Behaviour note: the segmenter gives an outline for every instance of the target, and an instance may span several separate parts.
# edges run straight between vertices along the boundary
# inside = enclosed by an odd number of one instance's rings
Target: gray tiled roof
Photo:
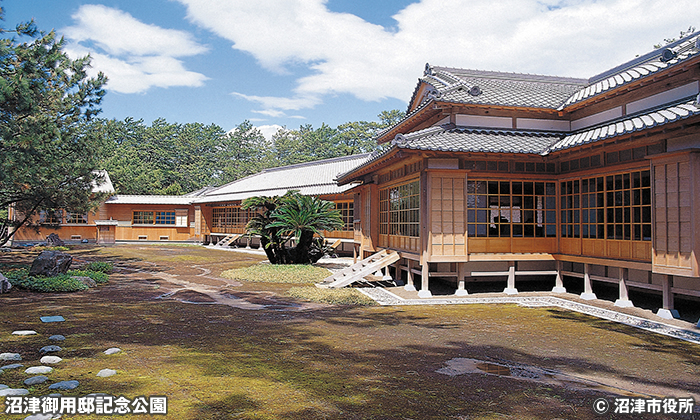
[[[669,106],[657,110],[603,125],[563,137],[560,141],[554,144],[550,147],[549,152],[566,149],[588,143],[592,143],[625,134],[635,132],[687,118],[691,116],[700,114],[700,108],[694,100],[676,105]]]
[[[273,196],[283,194],[289,190],[299,190],[302,194],[311,195],[337,194],[346,191],[350,186],[338,186],[334,179],[340,173],[346,172],[361,164],[369,158],[370,154],[360,154],[268,169],[212,190],[199,197],[195,198],[195,203],[201,203],[221,201],[234,201],[257,195]]]
[[[556,109],[574,93],[587,84],[586,79],[581,79],[523,74],[471,70],[430,66],[428,65],[425,74],[420,80],[434,88],[428,95],[426,99],[434,99],[446,102],[455,103],[531,107]]]
[[[621,65],[597,76],[592,77],[587,85],[576,92],[559,107],[560,110],[578,102],[627,84],[645,77],[651,77],[656,73],[685,61],[699,54],[698,44],[700,37],[697,32],[690,36]],[[663,59],[664,52],[669,55],[669,59]]]
[[[392,142],[392,147],[382,153],[371,156],[355,168],[339,175],[337,179],[342,180],[352,173],[381,159],[397,149],[456,152],[509,153],[546,155],[553,152],[616,137],[682,120],[700,114],[700,106],[693,99],[682,103],[668,106],[649,112],[624,118],[614,122],[573,133],[539,132],[529,131],[486,129],[455,126],[451,124],[421,130],[407,134],[397,135]]]
[[[461,152],[519,153],[534,154],[544,154],[551,145],[562,137],[559,133],[530,132],[506,130],[477,129],[448,125],[440,127],[433,127],[408,134],[397,136],[393,143],[398,147],[407,149]]]
[[[183,195],[174,196],[176,195],[114,195],[104,202],[107,204],[133,204],[156,205],[162,204],[163,205],[189,205],[193,202],[194,197]]]

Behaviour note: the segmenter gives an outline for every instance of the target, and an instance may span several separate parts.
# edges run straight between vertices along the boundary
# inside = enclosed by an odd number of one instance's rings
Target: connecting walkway
[[[661,322],[651,319],[646,315],[653,315],[649,312],[638,308],[627,308],[623,309],[614,306],[606,301],[586,302],[578,302],[578,295],[563,295],[553,296],[549,293],[535,292],[522,293],[518,296],[510,295],[505,296],[489,293],[482,294],[478,297],[473,295],[460,297],[456,296],[435,296],[426,299],[417,297],[415,292],[407,292],[402,286],[392,288],[358,288],[359,291],[376,301],[381,305],[446,305],[469,304],[516,304],[528,307],[556,307],[581,313],[676,338],[695,343],[700,345],[700,329],[687,322],[674,319]]]

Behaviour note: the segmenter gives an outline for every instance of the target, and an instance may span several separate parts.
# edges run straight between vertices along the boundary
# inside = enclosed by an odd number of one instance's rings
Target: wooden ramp
[[[356,281],[360,281],[366,276],[370,275],[383,268],[399,260],[400,258],[398,252],[392,251],[382,250],[361,261],[334,274],[328,277],[322,282],[315,285],[320,288],[341,288],[351,284]]]
[[[242,234],[229,234],[219,241],[214,245],[216,247],[225,248],[229,246],[230,244],[238,239],[244,235]]]

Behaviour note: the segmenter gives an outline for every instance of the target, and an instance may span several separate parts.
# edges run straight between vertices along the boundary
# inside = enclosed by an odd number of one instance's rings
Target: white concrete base
[[[557,287],[555,286],[552,290],[553,293],[565,293],[567,292],[565,288],[566,287]]]
[[[585,292],[580,295],[580,297],[581,299],[586,300],[596,300],[597,298],[596,294],[594,293],[585,293]]]
[[[455,293],[455,296],[467,296],[468,294],[467,290],[463,289],[457,289]]]
[[[418,297],[421,298],[428,298],[432,297],[432,293],[428,290],[420,290],[418,293]]]
[[[414,285],[410,284],[406,284],[404,287],[404,290],[409,291],[416,291],[416,289]]]
[[[393,281],[393,278],[389,275],[383,275],[382,278],[383,281]]]
[[[664,319],[670,319],[679,318],[679,314],[677,310],[673,309],[674,310],[664,309],[662,308],[658,310],[657,315],[658,316]]]
[[[633,303],[631,300],[625,299],[617,299],[614,304],[614,306],[623,308],[634,307]]]
[[[519,293],[517,289],[518,288],[508,288],[508,287],[503,290],[503,293],[510,295],[514,295]]]
[[[384,275],[384,273],[380,270],[379,270],[374,273],[374,276],[379,277],[383,277]]]

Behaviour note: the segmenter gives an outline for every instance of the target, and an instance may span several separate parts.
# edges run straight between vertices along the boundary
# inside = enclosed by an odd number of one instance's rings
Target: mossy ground
[[[40,294],[17,290],[0,297],[0,352],[22,353],[24,366],[38,365],[40,347],[49,344],[47,337],[55,333],[67,336],[60,354],[64,359],[49,376],[50,382],[72,379],[80,381],[79,389],[62,393],[70,397],[96,392],[128,396],[168,395],[168,419],[496,419],[600,419],[591,411],[594,399],[607,395],[604,391],[576,389],[493,375],[470,374],[451,377],[434,372],[455,357],[522,363],[561,371],[606,382],[633,383],[637,392],[655,395],[662,389],[675,390],[680,398],[685,390],[696,392],[700,375],[700,346],[571,312],[545,308],[525,308],[513,305],[417,306],[393,307],[323,306],[304,309],[241,309],[224,305],[198,305],[157,298],[168,285],[154,273],[171,273],[195,281],[204,268],[214,277],[226,270],[258,263],[263,257],[198,248],[159,246],[120,246],[81,251],[79,259],[113,261],[116,267],[107,285],[71,294]],[[226,279],[219,280],[228,293],[244,297],[258,292],[282,296],[296,284],[242,282],[226,287]],[[21,370],[12,370],[0,375],[0,383],[19,388],[27,375]],[[66,322],[42,324],[39,316],[63,315]],[[118,374],[109,378],[97,378],[95,373],[104,368],[116,369]],[[34,329],[40,335],[20,337],[11,335],[13,330]],[[34,396],[47,394],[47,383],[29,389]],[[125,351],[108,357],[101,352],[110,347],[119,347]],[[24,257],[14,253],[0,258],[17,260]],[[98,419],[104,416],[75,416],[81,419]],[[5,416],[20,419],[24,415]]]

